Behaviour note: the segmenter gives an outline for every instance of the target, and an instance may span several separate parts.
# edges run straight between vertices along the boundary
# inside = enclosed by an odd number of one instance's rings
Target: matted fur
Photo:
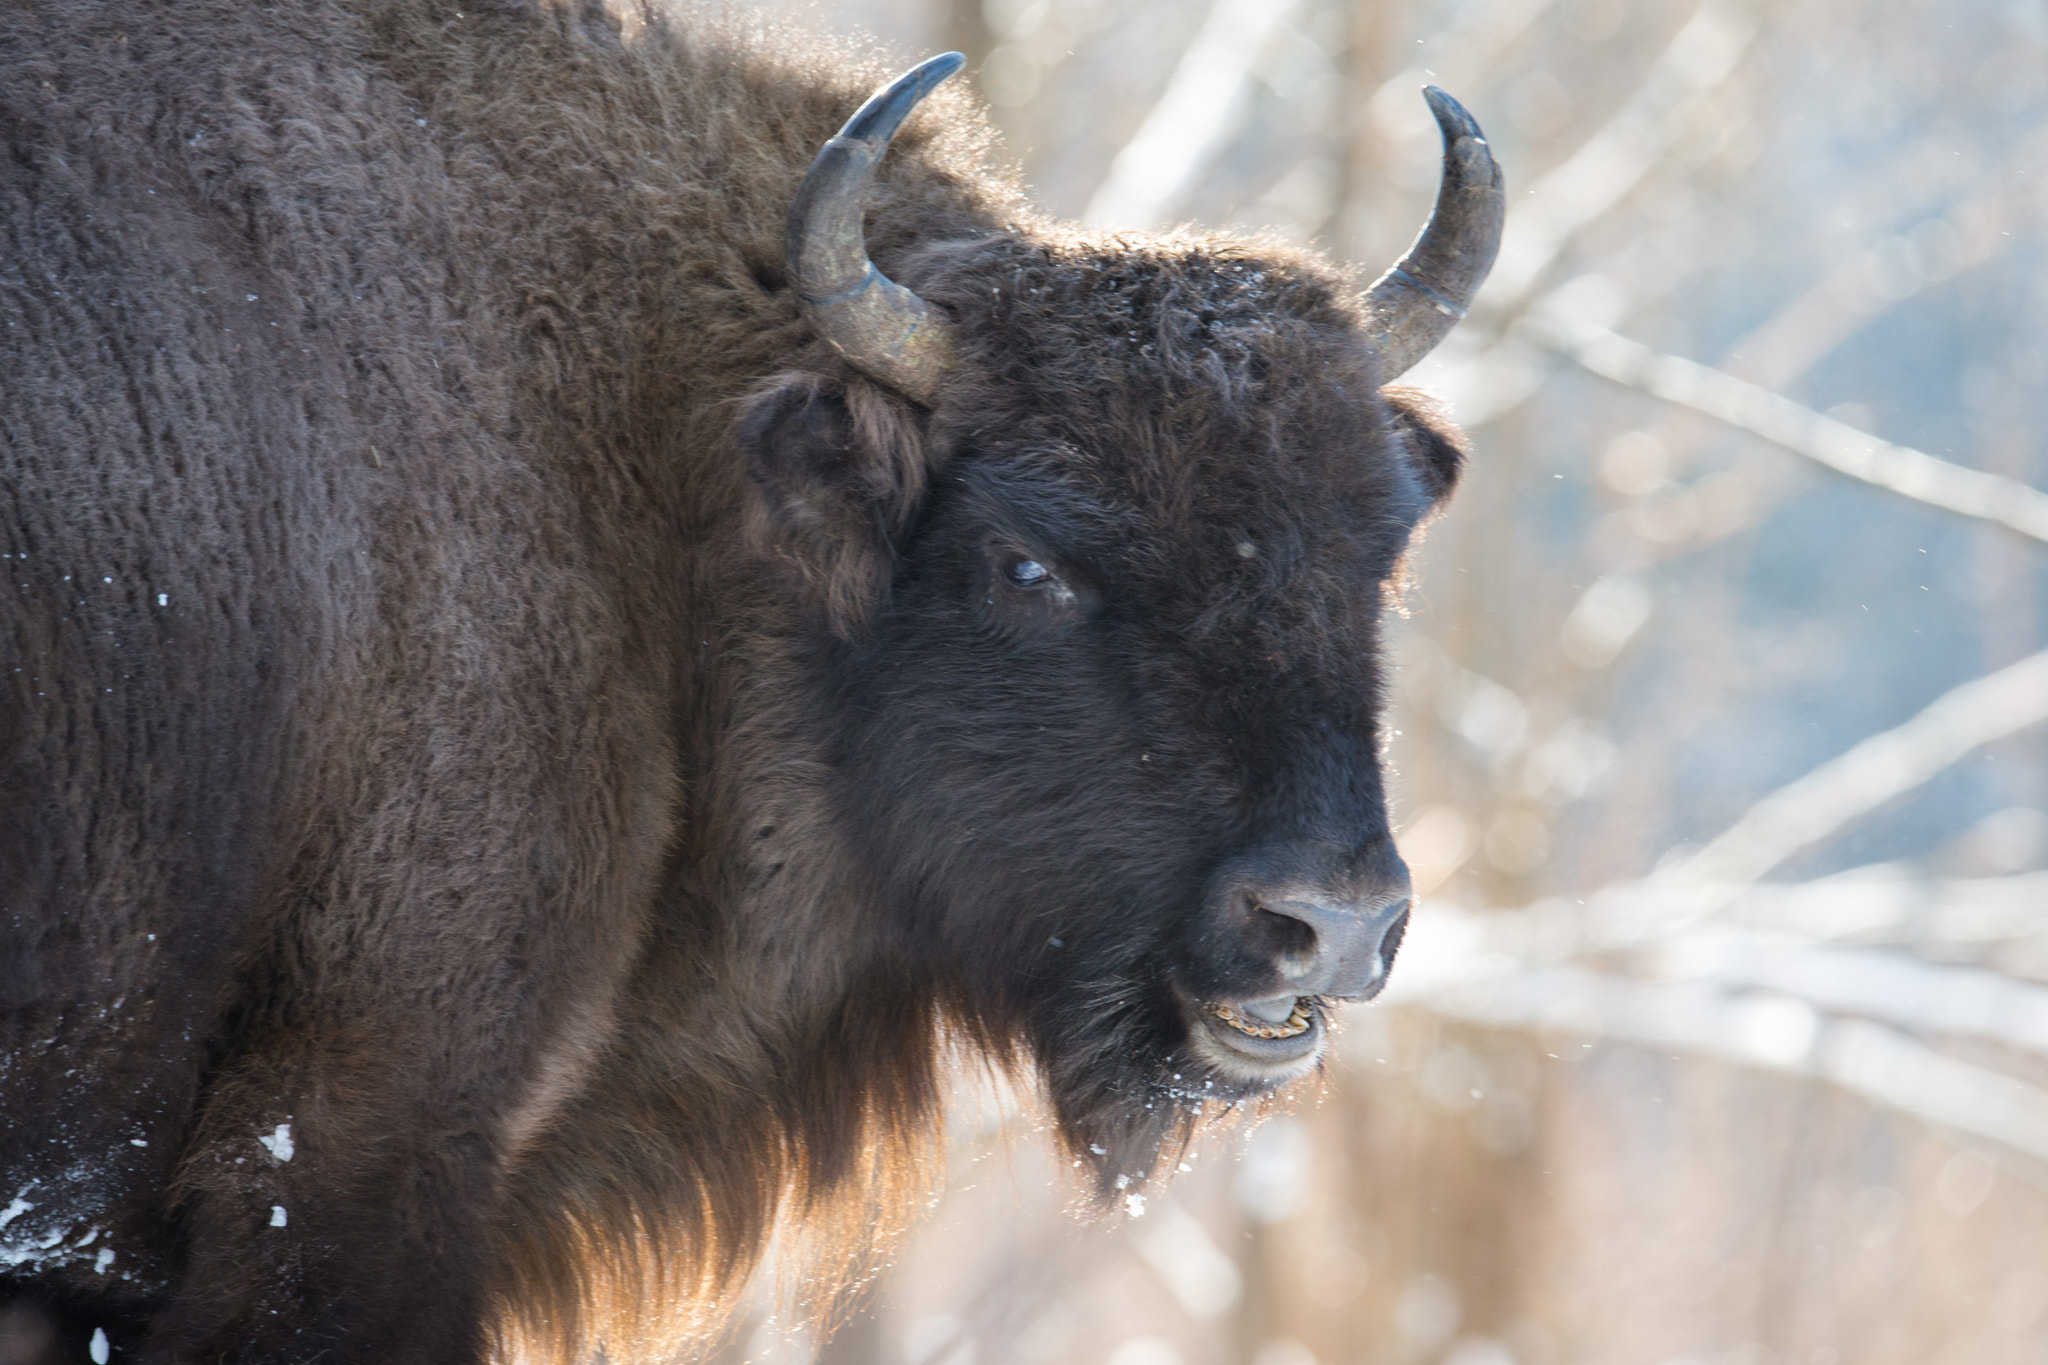
[[[1229,857],[1345,878],[1388,841],[1379,763],[1376,613],[1414,527],[1457,477],[1457,438],[1416,399],[1382,391],[1344,273],[1270,245],[1093,237],[1037,219],[985,160],[986,126],[961,92],[943,90],[904,127],[872,197],[871,254],[948,316],[963,362],[929,413],[849,370],[813,337],[781,276],[782,217],[808,161],[892,64],[734,18],[483,1],[24,0],[0,34],[0,1114],[1,1291],[32,1299],[73,1345],[101,1327],[124,1359],[458,1363],[487,1356],[654,1361],[714,1335],[771,1236],[822,1305],[903,1226],[932,1172],[941,1060],[955,1047],[1038,1081],[1064,1140],[1104,1190],[1148,1179],[1206,1112],[1264,1092],[1201,1069],[1177,1002],[1274,990],[1268,949],[1201,907]],[[1072,591],[1030,599],[988,576],[1027,551],[1052,560]]]

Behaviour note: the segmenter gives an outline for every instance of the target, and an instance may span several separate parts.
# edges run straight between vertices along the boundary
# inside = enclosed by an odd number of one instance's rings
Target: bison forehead
[[[1205,488],[1236,506],[1251,498],[1273,505],[1414,500],[1392,448],[1376,363],[1343,276],[1315,261],[1221,245],[1068,246],[998,238],[936,251],[924,261],[918,287],[950,312],[967,360],[950,405],[975,434],[1086,454],[1084,473],[1114,499],[1157,508],[1200,507]]]
[[[1085,408],[1131,403],[1186,418],[1285,400],[1302,385],[1375,385],[1371,362],[1346,280],[1333,269],[1307,258],[1219,243],[1057,243],[1002,236],[932,249],[908,266],[920,293],[947,308],[974,368],[986,382],[1017,392],[1081,400]]]

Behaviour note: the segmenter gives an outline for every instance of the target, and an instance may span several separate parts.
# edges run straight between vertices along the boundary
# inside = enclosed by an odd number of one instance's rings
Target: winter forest
[[[1393,656],[1395,819],[1422,901],[1387,998],[1346,1010],[1333,1064],[1264,1122],[1215,1131],[1142,1217],[1082,1222],[1024,1096],[963,1076],[950,1131],[950,1186],[833,1339],[819,1346],[763,1286],[723,1359],[792,1365],[2011,1365],[2048,1359],[2048,464],[2036,422],[2048,366],[2048,2],[1784,0],[865,0],[759,4],[767,15],[869,36],[904,62],[955,47],[1040,204],[1112,228],[1200,225],[1303,241],[1373,269],[1397,256],[1429,209],[1439,145],[1418,87],[1441,84],[1480,118],[1510,179],[1506,246],[1470,320],[1412,378],[1444,395],[1474,443],[1472,470],[1420,551]]]

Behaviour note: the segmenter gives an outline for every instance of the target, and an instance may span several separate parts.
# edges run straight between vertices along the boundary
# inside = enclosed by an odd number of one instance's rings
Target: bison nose
[[[1259,910],[1295,923],[1290,945],[1279,954],[1277,965],[1287,988],[1296,994],[1370,999],[1378,994],[1384,985],[1407,924],[1412,895],[1404,867],[1398,880],[1357,899],[1345,898],[1290,888],[1282,894],[1258,897]]]

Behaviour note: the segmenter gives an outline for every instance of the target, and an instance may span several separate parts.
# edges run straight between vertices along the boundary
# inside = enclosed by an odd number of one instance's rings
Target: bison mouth
[[[1279,996],[1260,1000],[1188,1002],[1189,1041],[1192,1051],[1222,1078],[1248,1088],[1266,1088],[1293,1079],[1310,1069],[1322,1051],[1327,1033],[1324,1006],[1311,996]]]
[[[1248,1002],[1241,1007],[1217,1001],[1206,1004],[1207,1012],[1236,1032],[1266,1040],[1293,1038],[1310,1030],[1313,1023],[1314,1001],[1309,997],[1279,997],[1269,1001]],[[1277,1022],[1271,1022],[1282,1007],[1287,1009],[1287,1016]]]

